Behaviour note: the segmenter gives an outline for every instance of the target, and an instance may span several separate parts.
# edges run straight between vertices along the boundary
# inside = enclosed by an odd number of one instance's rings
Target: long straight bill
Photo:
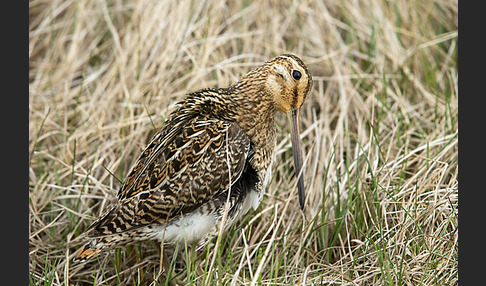
[[[305,199],[305,194],[303,177],[302,170],[303,161],[302,157],[300,141],[300,134],[299,127],[298,123],[299,109],[291,109],[291,141],[293,154],[294,162],[295,167],[298,178],[298,184],[297,182],[298,189],[298,193],[300,206],[302,210],[304,209]]]

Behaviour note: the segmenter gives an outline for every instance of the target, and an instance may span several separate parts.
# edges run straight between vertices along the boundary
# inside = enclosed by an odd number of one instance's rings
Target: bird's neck
[[[275,115],[277,111],[272,97],[265,88],[265,84],[261,77],[252,78],[250,73],[250,77],[245,77],[241,80],[228,88],[212,89],[205,90],[191,96],[186,100],[182,109],[187,110],[195,110],[190,107],[196,104],[200,109],[204,109],[204,113],[208,113],[223,120],[232,121],[236,121],[241,128],[247,133],[254,145],[258,148],[269,148],[274,145],[276,136]]]
[[[235,102],[235,118],[238,123],[246,132],[256,146],[261,147],[273,146],[276,136],[275,115],[277,111],[270,95],[266,92],[263,84],[257,84],[257,82],[253,81],[250,88],[244,85],[238,85],[238,83],[234,86],[235,90],[233,101]]]

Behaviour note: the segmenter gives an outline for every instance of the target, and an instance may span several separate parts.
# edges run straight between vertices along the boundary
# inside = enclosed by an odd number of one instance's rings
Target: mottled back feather
[[[230,186],[237,182],[242,173],[250,153],[250,139],[236,122],[229,122],[219,118],[210,112],[205,114],[187,111],[187,106],[191,106],[191,111],[195,110],[194,106],[187,99],[184,105],[174,112],[161,130],[151,140],[127,177],[118,194],[118,203],[98,220],[91,225],[88,232],[88,237],[97,237],[130,230],[153,223],[160,224],[166,223],[173,218],[190,212],[228,190]],[[203,106],[201,111],[211,111]]]

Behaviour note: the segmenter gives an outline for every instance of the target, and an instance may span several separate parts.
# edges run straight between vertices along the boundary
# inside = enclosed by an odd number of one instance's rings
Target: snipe
[[[157,240],[173,244],[205,241],[218,230],[226,207],[227,213],[224,228],[228,227],[251,208],[257,208],[261,200],[265,187],[271,176],[271,164],[275,157],[276,137],[275,115],[279,110],[289,114],[291,119],[291,139],[296,173],[301,173],[302,161],[298,122],[299,111],[311,90],[312,78],[302,60],[295,55],[285,54],[270,60],[244,76],[229,88],[207,89],[189,94],[170,115],[161,130],[155,134],[128,175],[118,193],[116,203],[87,229],[85,234],[89,241],[76,255],[74,261],[84,261],[101,251],[139,240]],[[298,182],[298,193],[300,205],[303,209],[305,197],[303,179],[301,174]]]

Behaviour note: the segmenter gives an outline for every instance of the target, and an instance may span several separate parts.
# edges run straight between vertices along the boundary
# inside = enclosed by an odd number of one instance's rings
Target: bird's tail
[[[88,260],[92,257],[101,252],[105,248],[104,243],[97,243],[97,241],[95,240],[91,240],[93,241],[88,242],[84,247],[79,250],[77,254],[73,259],[74,262],[84,262]]]
[[[147,232],[143,224],[133,226],[130,221],[126,221],[125,210],[118,205],[103,214],[100,219],[91,224],[85,232],[85,236],[89,238],[89,242],[82,248],[79,251],[73,259],[74,262],[83,262],[103,251],[112,249],[122,245],[128,244],[134,240],[140,240],[151,239],[157,232]]]
[[[110,229],[107,230],[107,225],[116,217],[115,214],[118,209],[117,207],[112,207],[107,211],[97,220],[91,224],[85,232],[84,235],[89,238],[89,242],[82,247],[73,259],[74,262],[83,262],[89,259],[102,251],[115,246],[122,236],[114,232]]]
[[[99,253],[106,250],[110,250],[123,245],[130,244],[132,241],[137,240],[153,239],[153,234],[149,235],[142,230],[138,229],[131,232],[115,233],[117,234],[95,237],[91,237],[88,243],[81,248],[73,259],[73,262],[84,262],[95,256]]]

